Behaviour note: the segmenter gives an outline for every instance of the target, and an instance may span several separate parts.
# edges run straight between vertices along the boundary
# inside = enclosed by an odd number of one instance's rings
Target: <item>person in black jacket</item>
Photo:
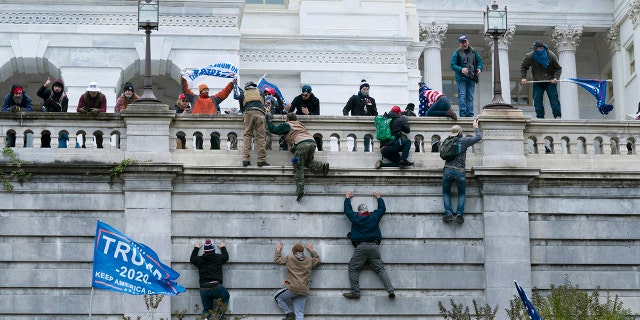
[[[230,296],[228,291],[223,285],[223,278],[222,265],[227,262],[229,258],[225,243],[221,243],[217,246],[221,249],[221,254],[216,254],[212,241],[208,239],[204,242],[203,255],[197,256],[201,246],[199,242],[195,243],[190,259],[190,262],[198,268],[199,272],[199,277],[200,293],[203,309],[202,313],[206,315],[207,320],[211,319],[212,315],[219,319],[223,319],[229,302]]]
[[[67,112],[68,106],[68,98],[64,90],[64,82],[59,78],[54,81],[51,89],[47,88],[51,82],[49,77],[45,82],[40,88],[37,92],[38,97],[44,99],[43,107],[43,111],[48,112]]]
[[[351,96],[343,109],[343,116],[348,116],[350,112],[352,116],[374,116],[378,115],[375,99],[369,95],[370,86],[364,78],[361,81],[359,92],[355,95]],[[364,136],[364,152],[369,152],[371,148],[371,138],[368,136]],[[357,147],[354,141],[353,151],[357,151]]]
[[[386,163],[381,160],[378,160],[375,165],[376,170],[382,167],[398,167],[401,169],[407,168],[413,166],[413,162],[409,162],[408,158],[411,147],[411,141],[402,135],[410,132],[410,127],[406,116],[401,116],[401,110],[398,106],[394,106],[388,114],[387,112],[387,117],[392,119],[390,127],[393,138],[387,141],[381,143],[381,148],[380,150],[383,158],[390,160],[390,163]]]

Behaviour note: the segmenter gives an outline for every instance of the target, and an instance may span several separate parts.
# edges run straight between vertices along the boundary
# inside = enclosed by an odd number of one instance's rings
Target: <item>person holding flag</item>
[[[558,119],[561,118],[561,105],[558,97],[557,82],[560,77],[562,70],[557,57],[553,52],[549,51],[547,45],[538,40],[536,40],[531,47],[532,51],[526,54],[521,64],[521,84],[526,86],[527,82],[526,76],[530,67],[533,81],[533,94],[534,106],[537,118],[545,118],[545,113],[543,99],[543,95],[546,90],[554,118]]]
[[[226,99],[232,91],[235,83],[236,79],[230,82],[219,92],[214,95],[209,95],[209,87],[203,83],[198,86],[199,93],[195,94],[190,88],[187,80],[183,74],[181,81],[183,87],[182,92],[187,98],[191,104],[192,108],[191,114],[210,114],[215,115],[220,113],[220,103]]]
[[[198,256],[199,251],[202,246],[199,242],[195,242],[191,255],[190,262],[199,269],[199,276],[200,294],[203,308],[202,313],[205,315],[207,320],[211,319],[211,315],[215,316],[219,319],[224,319],[224,312],[226,311],[230,298],[230,294],[223,285],[223,278],[222,265],[230,259],[224,242],[221,242],[218,246],[222,253],[216,254],[212,240],[206,238],[203,249],[203,255]]]

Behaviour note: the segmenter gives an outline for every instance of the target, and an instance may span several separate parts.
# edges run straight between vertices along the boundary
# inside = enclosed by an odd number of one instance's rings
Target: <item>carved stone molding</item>
[[[635,28],[640,22],[640,0],[631,0],[625,7],[625,12],[632,22]]]
[[[621,45],[619,35],[619,30],[620,32],[619,26],[618,26],[613,25],[610,29],[607,35],[607,41],[609,45],[610,50],[613,52],[618,51],[621,49]]]
[[[429,25],[423,24],[421,23],[419,27],[420,37],[420,41],[426,42],[427,46],[431,46],[440,47],[446,38],[445,35],[449,27],[445,24],[436,24],[436,22],[433,22]]]
[[[387,54],[382,54],[370,53],[372,54],[319,52],[311,51],[284,51],[280,52],[268,51],[239,51],[240,62],[287,62],[310,63],[351,63],[374,64],[405,64],[407,63],[404,55],[399,53]]]
[[[522,130],[497,129],[490,129],[486,130],[483,130],[483,139],[504,140],[523,140],[524,138]]]
[[[558,51],[564,51],[568,50],[575,51],[580,42],[583,31],[583,26],[573,26],[569,25],[567,26],[555,26],[552,33],[552,38],[556,45]]]
[[[84,14],[44,13],[32,13],[4,12],[0,14],[0,24],[54,24],[77,25],[137,25],[137,15],[107,14]],[[179,26],[202,27],[237,27],[237,17],[233,16],[160,16],[160,26]]]

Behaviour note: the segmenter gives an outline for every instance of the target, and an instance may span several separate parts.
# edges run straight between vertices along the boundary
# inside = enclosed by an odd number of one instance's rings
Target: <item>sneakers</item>
[[[464,221],[463,215],[457,215],[456,220],[457,223],[462,224]]]
[[[377,162],[376,160],[375,167],[376,169],[380,169],[382,166],[382,162],[383,164],[382,160],[378,160]]]
[[[454,121],[457,120],[457,116],[454,111],[450,108],[448,111],[447,109],[446,116],[452,118]]]
[[[358,293],[346,292],[348,293],[343,293],[343,296],[348,299],[358,299],[360,298],[360,294]]]
[[[445,214],[442,219],[443,221],[448,223],[449,222],[453,221],[453,216],[449,214]]]
[[[243,166],[250,166],[251,164],[249,160],[243,160],[242,162]]]
[[[265,161],[261,162],[258,162],[257,165],[258,167],[269,166],[271,165]]]
[[[399,168],[404,169],[402,168],[407,168],[412,166],[415,164],[412,162],[407,161],[409,160],[400,160],[399,163]]]
[[[394,299],[395,298],[395,294],[393,290],[392,290],[388,292],[388,296],[390,299]]]
[[[306,194],[306,190],[300,193],[299,192],[296,200],[298,203]]]
[[[323,176],[327,176],[329,172],[330,166],[328,162],[326,163],[324,163],[322,169]]]

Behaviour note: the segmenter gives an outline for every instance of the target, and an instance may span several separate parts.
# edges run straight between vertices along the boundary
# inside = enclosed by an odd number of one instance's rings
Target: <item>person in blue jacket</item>
[[[351,291],[342,295],[348,299],[360,299],[359,272],[367,261],[371,267],[382,281],[390,299],[395,298],[394,289],[382,261],[379,249],[382,237],[379,224],[386,210],[385,204],[379,191],[375,191],[374,196],[377,200],[378,209],[370,213],[365,203],[358,205],[358,212],[354,212],[351,204],[352,192],[346,192],[344,204],[344,212],[347,217],[352,223],[351,230],[348,236],[351,240],[355,250],[348,266],[348,274]]]

